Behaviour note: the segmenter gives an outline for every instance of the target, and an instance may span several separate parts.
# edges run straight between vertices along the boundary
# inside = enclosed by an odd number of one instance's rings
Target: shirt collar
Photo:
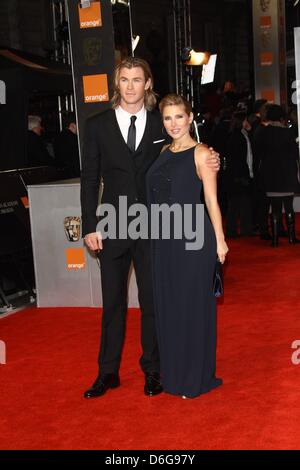
[[[146,112],[145,106],[142,107],[138,112],[133,114],[129,113],[120,106],[119,105],[116,109],[116,110],[119,115],[120,116],[127,119],[131,119],[129,118],[134,115],[135,117],[136,115],[137,119],[143,118],[145,116]]]

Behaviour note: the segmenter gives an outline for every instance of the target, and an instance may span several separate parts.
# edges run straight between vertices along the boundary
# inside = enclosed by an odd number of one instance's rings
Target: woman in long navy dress
[[[189,131],[193,116],[190,104],[180,96],[172,94],[167,96],[159,103],[163,121],[166,130],[173,140],[171,144],[165,148],[150,169],[147,176],[148,197],[150,205],[177,204],[183,209],[185,204],[190,205],[193,230],[203,231],[204,243],[201,249],[187,249],[186,243],[192,241],[185,234],[180,238],[174,237],[174,218],[170,218],[170,239],[164,239],[161,231],[166,229],[166,221],[162,222],[158,238],[152,240],[152,263],[156,320],[161,363],[161,371],[163,387],[165,392],[185,397],[192,398],[209,391],[223,382],[215,376],[216,362],[216,300],[213,293],[213,278],[217,255],[223,264],[228,249],[224,237],[220,211],[217,200],[216,172],[204,164],[208,149],[192,139]],[[203,189],[206,206],[200,227],[196,223],[196,205],[201,203],[201,196]]]

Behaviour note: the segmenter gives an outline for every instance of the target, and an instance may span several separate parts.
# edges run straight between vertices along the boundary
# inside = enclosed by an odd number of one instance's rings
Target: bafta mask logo
[[[102,40],[94,37],[89,37],[91,38],[86,38],[83,43],[83,50],[84,60],[87,65],[91,66],[99,64],[101,62],[102,50]]]
[[[270,4],[270,0],[260,0],[261,11],[265,13],[266,12],[269,10]]]
[[[64,222],[64,230],[67,238],[69,242],[75,242],[79,241],[80,237],[81,218],[80,217],[72,216],[68,216],[70,217],[65,217]]]
[[[265,49],[269,49],[271,44],[271,34],[269,30],[263,30],[261,34],[261,43],[263,48]]]

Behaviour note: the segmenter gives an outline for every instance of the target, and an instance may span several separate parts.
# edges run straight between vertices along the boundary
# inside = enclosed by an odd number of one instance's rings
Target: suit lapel
[[[124,139],[119,126],[116,116],[115,111],[114,112],[114,125],[116,129],[116,134],[121,147],[119,148],[123,148],[122,153],[122,158],[125,158],[129,165],[132,171],[135,171],[135,162],[133,156],[134,156],[128,147],[127,144]],[[123,153],[124,150],[124,155]]]
[[[157,116],[154,116],[152,112],[147,111],[147,116],[145,130],[142,139],[134,153],[131,153],[124,139],[118,124],[115,112],[114,110],[111,110],[109,126],[108,126],[112,131],[112,137],[115,141],[115,143],[120,150],[121,154],[121,158],[126,160],[131,168],[135,170],[144,166],[143,160],[147,160],[152,159],[148,152],[152,153],[153,141],[154,138],[160,138],[159,125],[159,121],[157,121]]]
[[[150,114],[148,110],[147,113],[146,124],[143,136],[135,152],[134,156],[136,156],[141,152],[143,151],[146,145],[147,144],[148,144],[151,137],[152,132],[151,117],[151,112]]]

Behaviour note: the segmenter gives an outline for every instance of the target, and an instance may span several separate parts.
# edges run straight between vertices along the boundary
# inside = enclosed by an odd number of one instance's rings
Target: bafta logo
[[[69,242],[75,242],[79,241],[80,237],[81,218],[80,217],[72,216],[68,216],[70,217],[65,217],[64,222],[64,230],[67,238]]]
[[[91,66],[99,64],[101,62],[102,50],[102,40],[95,37],[89,37],[84,40],[83,45],[83,50],[84,60],[86,64],[87,65]]]
[[[263,48],[265,49],[269,49],[271,44],[271,34],[269,30],[266,30],[261,32],[261,43]]]
[[[269,10],[270,4],[270,0],[260,0],[261,11],[265,13],[266,12]]]

